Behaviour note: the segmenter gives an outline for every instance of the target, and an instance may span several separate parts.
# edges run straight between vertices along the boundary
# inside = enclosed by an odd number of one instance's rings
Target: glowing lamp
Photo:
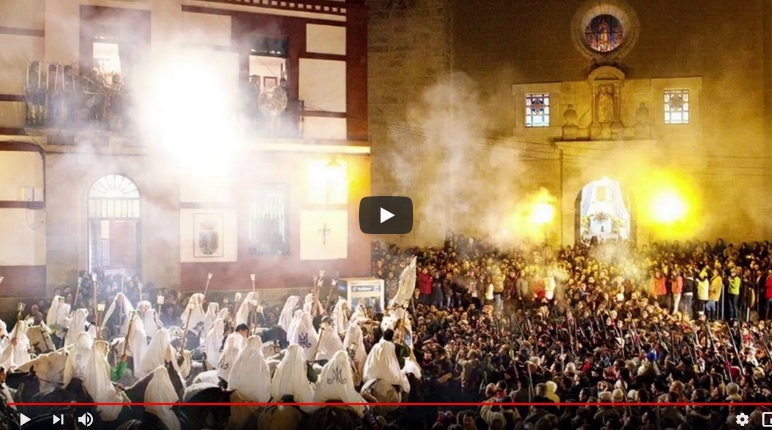
[[[157,297],[157,301],[156,301],[158,305],[160,305],[164,304],[165,300],[165,297],[162,295],[158,295]]]
[[[92,275],[92,280],[95,284],[97,281],[97,275],[98,274],[94,273]]]
[[[553,220],[555,210],[552,204],[545,203],[541,203],[535,205],[532,210],[530,219],[533,223],[540,224],[546,224]]]
[[[666,190],[655,195],[652,201],[652,214],[655,221],[666,224],[675,222],[683,219],[687,211],[687,203],[675,190]]]
[[[208,273],[207,279],[210,280],[212,279],[213,275],[213,273]]]
[[[242,297],[242,294],[239,292],[238,291],[235,295],[235,301],[237,302],[241,301]]]
[[[250,277],[251,281],[254,282],[256,278],[256,275],[255,274],[251,274]]]
[[[105,303],[103,302],[99,302],[97,305],[97,311],[101,313],[102,312],[104,311],[105,307]]]

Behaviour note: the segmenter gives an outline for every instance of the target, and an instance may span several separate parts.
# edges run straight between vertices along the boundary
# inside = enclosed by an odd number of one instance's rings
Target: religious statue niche
[[[614,87],[610,85],[603,85],[599,87],[597,97],[597,108],[596,121],[600,123],[613,123],[615,120],[615,110]]]
[[[592,71],[588,77],[592,90],[593,98],[593,121],[590,130],[590,135],[593,140],[614,140],[623,138],[623,126],[621,120],[621,96],[624,79],[624,73],[615,67],[607,66],[601,66]]]
[[[597,237],[601,239],[630,239],[630,232],[631,218],[625,203],[619,182],[604,178],[585,185],[580,194],[579,210],[580,216],[580,237],[584,240],[588,240],[592,237]]]
[[[606,14],[595,16],[587,25],[584,34],[587,45],[596,52],[603,53],[611,52],[621,45],[624,37],[624,29],[619,19],[612,15]]]

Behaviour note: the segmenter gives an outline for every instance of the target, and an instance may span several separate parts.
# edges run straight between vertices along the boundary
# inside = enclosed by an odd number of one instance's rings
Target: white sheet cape
[[[271,395],[270,389],[271,383],[271,376],[269,366],[263,355],[262,348],[262,339],[258,336],[251,336],[247,341],[245,348],[241,351],[232,367],[229,377],[228,384],[228,388],[235,390],[240,394],[245,401],[254,402],[266,402],[270,401]]]
[[[331,360],[323,367],[316,384],[314,396],[314,402],[339,401],[346,403],[365,403],[365,401],[355,389],[352,373],[348,358],[345,351],[338,351],[333,356]],[[347,406],[352,409],[361,417],[364,415],[365,406]]]
[[[381,339],[372,349],[367,358],[364,369],[363,380],[366,382],[376,379],[381,379],[390,384],[400,386],[404,392],[410,392],[410,387],[409,382],[406,376],[401,370],[398,363],[395,351],[395,345],[391,342]]]

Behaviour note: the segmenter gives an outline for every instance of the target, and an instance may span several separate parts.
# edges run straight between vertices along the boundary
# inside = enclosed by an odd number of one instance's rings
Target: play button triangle
[[[383,208],[380,208],[380,223],[382,223],[396,216],[392,213],[388,211]]]

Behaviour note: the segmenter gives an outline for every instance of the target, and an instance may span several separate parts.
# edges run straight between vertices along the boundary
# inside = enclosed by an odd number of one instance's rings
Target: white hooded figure
[[[341,334],[346,332],[348,327],[349,321],[348,314],[347,316],[348,303],[345,298],[340,298],[336,304],[332,313],[332,317],[334,326],[337,333]]]
[[[142,320],[143,326],[146,336],[152,338],[160,327],[158,325],[158,318],[156,310],[149,301],[142,301],[137,304],[137,309]]]
[[[107,359],[107,352],[109,345],[104,341],[97,341],[94,346],[88,364],[88,370],[83,381],[85,390],[95,402],[112,403],[119,403],[128,401],[121,395],[116,390],[111,381],[111,369]],[[116,420],[122,409],[122,405],[99,405],[97,408],[100,414],[100,419],[105,422],[111,422]]]
[[[366,308],[363,302],[359,301],[356,307],[353,312],[349,321],[349,324],[360,324],[369,320],[367,313]]]
[[[345,350],[344,349],[343,343],[333,324],[325,324],[319,334],[319,345],[317,354],[315,358],[317,360],[328,360],[332,359],[333,355],[339,351]]]
[[[310,313],[304,311],[298,324],[296,331],[291,338],[287,338],[290,344],[298,345],[302,349],[306,360],[312,362],[316,360],[314,356],[317,351],[317,344],[319,341],[319,336],[314,327],[312,317]]]
[[[233,364],[229,377],[228,384],[228,389],[236,390],[240,394],[242,399],[249,402],[269,402],[271,397],[270,388],[271,376],[269,366],[263,355],[262,346],[262,339],[258,336],[250,336],[245,347],[241,352]]]
[[[207,363],[209,368],[213,369],[217,368],[219,361],[223,344],[225,324],[223,319],[218,318],[214,322],[212,329],[208,333],[205,340],[205,350]]]
[[[200,293],[195,293],[189,298],[188,303],[181,315],[181,323],[190,330],[204,322],[205,318],[205,314],[203,308],[204,294]]]
[[[150,403],[169,403],[178,402],[180,399],[169,377],[168,372],[165,367],[161,366],[152,371],[153,376],[146,389],[144,401]],[[145,407],[145,411],[158,417],[161,422],[165,424],[168,430],[180,430],[181,426],[179,420],[173,411],[171,406],[153,405],[149,405]]]
[[[294,314],[288,330],[287,331],[286,339],[289,340],[296,337],[298,328],[302,319],[303,314],[303,310],[299,309],[294,312]]]
[[[8,337],[7,326],[5,322],[1,320],[0,321],[0,355],[10,344],[10,338]]]
[[[290,296],[286,301],[280,315],[279,320],[277,325],[286,331],[288,331],[293,318],[294,311],[298,304],[300,300],[300,296]]]
[[[131,329],[126,340],[129,346],[128,354],[133,358],[134,368],[138,367],[142,360],[148,349],[148,344],[147,340],[148,336],[145,329],[143,321],[137,313],[132,314],[133,321],[131,324]]]
[[[323,367],[316,384],[314,396],[314,402],[340,401],[344,403],[367,403],[356,390],[354,384],[352,373],[348,358],[345,351],[338,351],[333,356],[331,360]],[[355,411],[359,417],[363,417],[365,409],[364,405],[346,405]]]
[[[72,316],[65,339],[65,347],[75,344],[80,333],[87,332],[86,326],[88,315],[88,310],[84,308],[80,308],[75,311]],[[94,339],[92,336],[92,342]]]
[[[310,293],[305,296],[303,308],[303,312],[308,312],[314,314],[314,312],[321,312],[323,309],[322,305],[318,298],[315,298],[313,293]]]
[[[359,373],[359,379],[363,378],[364,370],[364,366],[367,359],[367,355],[364,343],[362,330],[360,326],[353,324],[351,324],[348,329],[343,342],[344,350],[354,350],[354,361]],[[355,383],[356,386],[360,385]]]
[[[204,327],[203,334],[207,335],[213,326],[215,321],[218,317],[219,307],[219,303],[215,302],[210,302],[207,306],[204,322]]]
[[[395,345],[391,342],[382,339],[375,345],[374,345],[367,358],[364,369],[363,380],[367,382],[373,380],[380,379],[392,385],[400,386],[405,393],[410,392],[410,387],[409,382],[406,376],[401,370],[398,363],[395,349]]]
[[[90,335],[86,332],[82,332],[78,334],[75,345],[70,351],[66,359],[63,376],[63,386],[67,387],[73,379],[78,379],[83,383],[86,379],[89,369],[89,362],[91,359],[93,341]]]
[[[158,366],[164,366],[166,362],[172,362],[175,369],[179,372],[175,356],[175,352],[170,342],[170,336],[167,329],[161,329],[156,332],[138,366],[135,364],[135,376],[140,380],[154,371]]]
[[[30,341],[26,334],[28,327],[28,322],[25,320],[19,320],[9,335],[9,339],[16,339],[16,343],[10,355],[11,361],[10,363],[4,363],[3,366],[7,369],[20,366],[31,360],[29,352],[31,345]]]
[[[287,349],[284,357],[278,365],[271,382],[271,396],[273,401],[279,401],[285,396],[292,396],[295,402],[307,403],[308,402],[313,402],[314,394],[314,388],[311,382],[308,380],[306,362],[302,351],[298,345],[290,345]],[[307,412],[312,412],[315,408],[311,407],[301,407],[301,409]]]
[[[46,317],[46,323],[53,331],[56,336],[61,339],[65,336],[66,330],[69,327],[70,321],[69,315],[71,306],[66,303],[64,297],[58,295],[54,297]]]
[[[223,380],[229,382],[232,369],[242,349],[243,343],[243,336],[239,333],[232,333],[226,339],[222,354],[221,355],[217,365],[217,376]]]
[[[259,306],[259,294],[256,292],[249,292],[246,297],[241,303],[238,310],[237,310],[235,319],[236,325],[244,324],[249,325],[250,310],[251,311],[257,306]]]
[[[126,316],[133,312],[134,308],[129,299],[122,293],[117,293],[114,299],[101,320],[102,327],[107,323],[114,312],[118,312],[121,316]],[[116,334],[117,337],[125,337],[128,331],[129,318],[125,318]]]

